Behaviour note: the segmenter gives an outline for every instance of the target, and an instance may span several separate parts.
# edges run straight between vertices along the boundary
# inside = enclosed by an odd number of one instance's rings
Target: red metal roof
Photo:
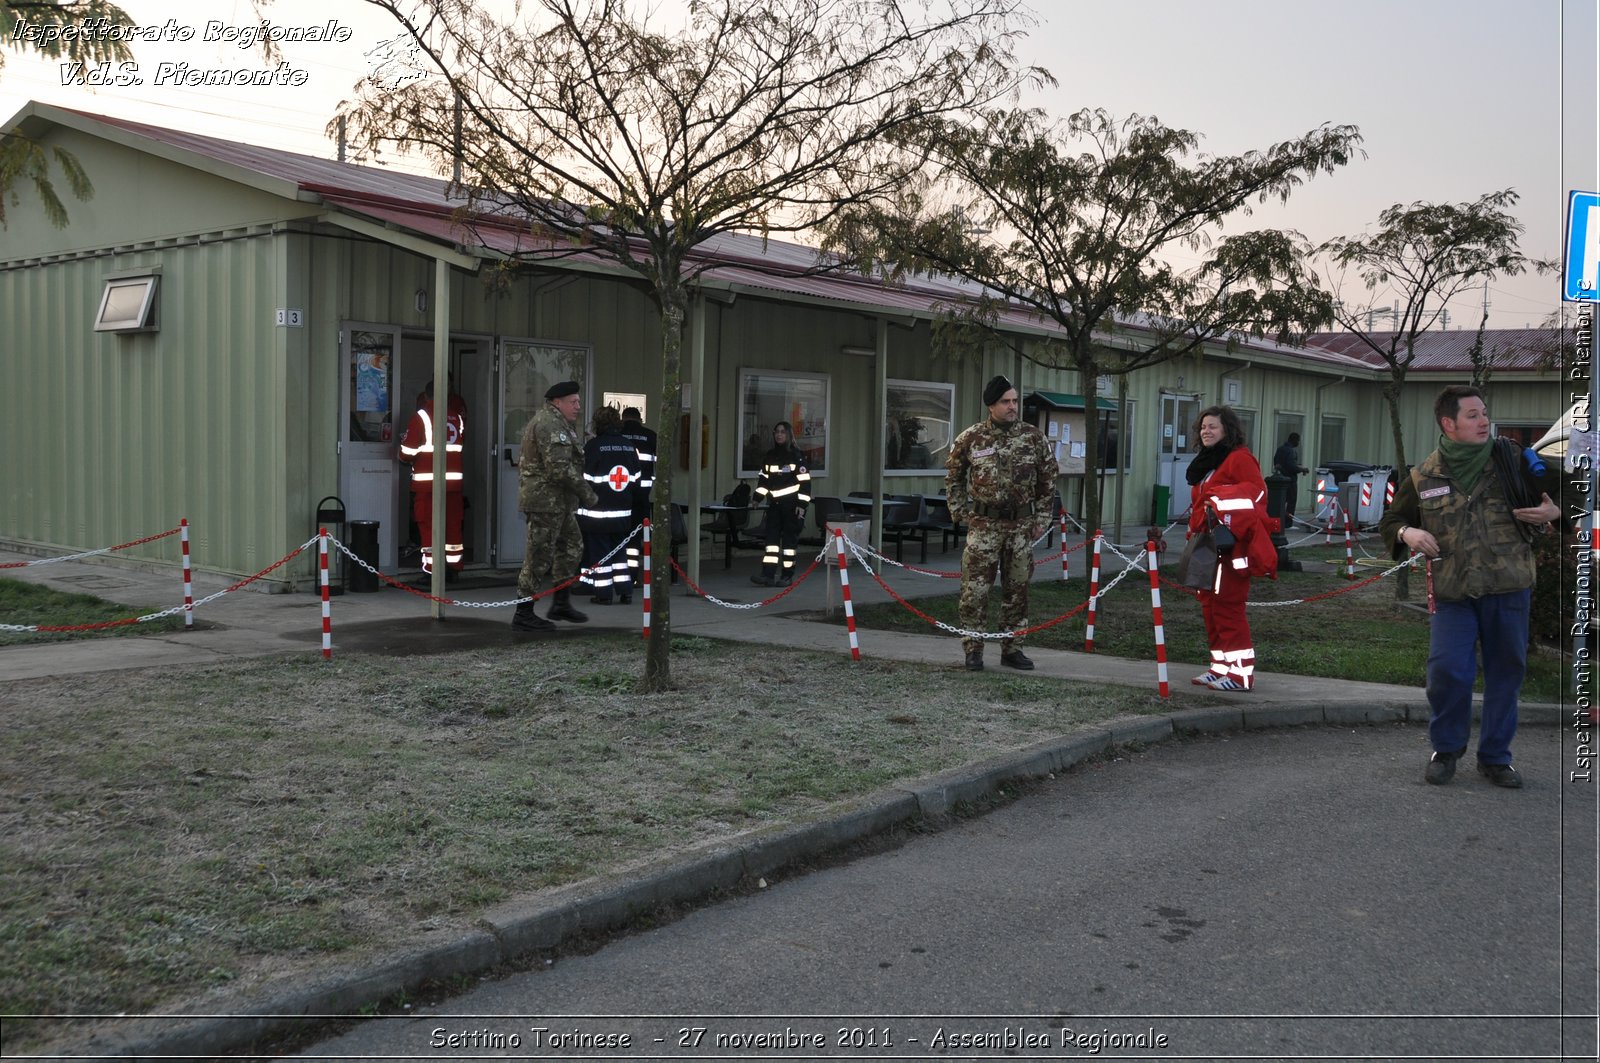
[[[1557,337],[1548,329],[1486,329],[1483,334],[1484,350],[1492,355],[1492,367],[1500,370],[1533,371],[1557,366],[1554,360]],[[1424,332],[1415,341],[1415,359],[1409,371],[1459,374],[1472,370],[1471,351],[1477,339],[1477,330],[1445,330]],[[1349,332],[1325,332],[1308,336],[1308,345],[1346,355],[1376,369],[1385,370],[1388,364],[1360,335]],[[1386,351],[1396,334],[1392,332],[1375,332],[1369,338]]]
[[[420,236],[467,250],[514,255],[573,247],[569,260],[613,272],[620,268],[600,255],[554,239],[540,240],[529,221],[502,215],[478,215],[469,228],[458,213],[466,204],[466,196],[441,179],[250,145],[68,108],[33,105],[46,113],[53,109],[230,167],[293,185],[300,197],[401,228]],[[693,256],[697,264],[711,263],[701,275],[706,281],[736,289],[927,318],[935,315],[943,304],[971,298],[982,291],[977,285],[946,277],[920,275],[898,286],[852,272],[817,273],[820,252],[808,246],[749,234],[721,234],[699,245]],[[1240,348],[1351,370],[1382,368],[1383,361],[1351,344],[1347,334],[1323,333],[1301,348],[1259,339],[1241,338]],[[1059,329],[1030,310],[1018,307],[1000,312],[1001,326],[1037,334],[1059,334]],[[1141,328],[1139,317],[1124,320],[1126,328]],[[1532,335],[1539,330],[1512,330]],[[1426,367],[1419,352],[1418,369]]]

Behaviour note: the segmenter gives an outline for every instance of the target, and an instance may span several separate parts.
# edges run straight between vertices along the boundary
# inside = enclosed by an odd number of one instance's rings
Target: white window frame
[[[957,433],[955,423],[955,387],[953,383],[904,379],[886,379],[886,392],[892,392],[897,388],[903,391],[913,391],[942,394],[946,435],[942,449],[946,454]],[[945,471],[945,462],[940,460],[926,467],[888,467],[886,461],[882,471],[884,476],[916,476],[943,475]],[[893,408],[892,404],[885,411],[885,429],[887,433]]]
[[[159,286],[159,274],[153,273],[107,279],[94,323],[94,332],[143,332],[156,331],[156,298]],[[122,289],[142,287],[144,291],[136,314],[125,314],[120,317],[108,317],[112,302],[113,293]]]
[[[797,385],[814,384],[820,387],[822,458],[821,464],[807,466],[813,478],[828,476],[827,464],[831,458],[831,377],[825,374],[763,369],[740,368],[738,378],[739,478],[754,478],[760,474],[759,459],[771,446],[771,431],[776,421],[789,419],[787,411],[781,416],[764,417],[761,410],[748,408],[747,400],[752,384],[759,390],[762,381],[770,379],[793,382]],[[756,468],[746,464],[745,442],[755,435],[759,444]],[[794,425],[794,442],[804,449],[805,441],[817,439],[817,433],[806,429],[801,425]]]

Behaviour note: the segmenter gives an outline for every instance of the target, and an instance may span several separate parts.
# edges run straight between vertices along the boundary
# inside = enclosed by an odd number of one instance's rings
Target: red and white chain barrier
[[[0,563],[0,570],[23,568],[73,561],[89,557],[103,555],[156,541],[180,533],[182,529],[181,525],[166,531],[114,546],[90,550],[72,554],[20,562],[12,562]]]

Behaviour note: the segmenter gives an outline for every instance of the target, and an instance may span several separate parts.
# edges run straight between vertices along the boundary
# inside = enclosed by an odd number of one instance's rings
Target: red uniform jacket
[[[1266,487],[1256,460],[1245,447],[1237,447],[1225,457],[1219,467],[1191,489],[1190,536],[1205,528],[1208,508],[1233,534],[1237,542],[1230,555],[1221,563],[1239,575],[1276,577],[1277,551],[1269,536],[1279,528],[1279,521],[1266,515]]]

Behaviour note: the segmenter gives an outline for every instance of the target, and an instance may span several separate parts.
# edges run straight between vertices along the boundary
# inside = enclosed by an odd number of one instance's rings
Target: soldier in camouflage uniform
[[[1424,773],[1425,781],[1439,786],[1453,779],[1456,761],[1468,751],[1478,648],[1482,650],[1483,694],[1477,753],[1477,770],[1496,786],[1521,788],[1521,775],[1512,765],[1511,743],[1518,724],[1518,698],[1525,671],[1531,591],[1536,576],[1533,551],[1520,529],[1541,526],[1561,515],[1548,493],[1559,481],[1541,483],[1539,505],[1514,507],[1505,482],[1511,476],[1532,479],[1517,446],[1504,468],[1495,459],[1490,423],[1481,390],[1455,384],[1442,390],[1433,409],[1441,434],[1437,448],[1398,483],[1395,501],[1380,521],[1380,531],[1397,556],[1410,549],[1429,558],[1435,610],[1430,620],[1430,650],[1426,668],[1426,692],[1430,705],[1429,739],[1434,751]]]
[[[579,384],[570,380],[552,385],[545,394],[546,404],[530,419],[522,435],[519,468],[519,505],[528,523],[525,555],[518,581],[519,596],[534,596],[547,578],[560,585],[578,574],[583,544],[575,513],[579,505],[593,505],[597,496],[584,479],[583,439],[576,426],[581,404]],[[570,587],[556,591],[547,619],[536,615],[532,601],[519,605],[511,623],[518,630],[549,630],[554,618],[583,623],[588,617],[570,604]]]
[[[1033,568],[1032,545],[1049,520],[1058,467],[1050,444],[1035,427],[1021,423],[1018,392],[1004,376],[996,376],[986,386],[983,396],[990,418],[965,430],[954,441],[947,462],[946,490],[952,519],[968,527],[962,566],[962,584],[959,612],[961,626],[968,631],[987,630],[987,602],[998,570],[1001,582],[1000,631],[1014,631],[1026,624],[1029,584]],[[1020,649],[1021,638],[1003,641],[1001,664],[1030,671],[1035,665]],[[964,638],[966,669],[983,670],[983,639]]]

